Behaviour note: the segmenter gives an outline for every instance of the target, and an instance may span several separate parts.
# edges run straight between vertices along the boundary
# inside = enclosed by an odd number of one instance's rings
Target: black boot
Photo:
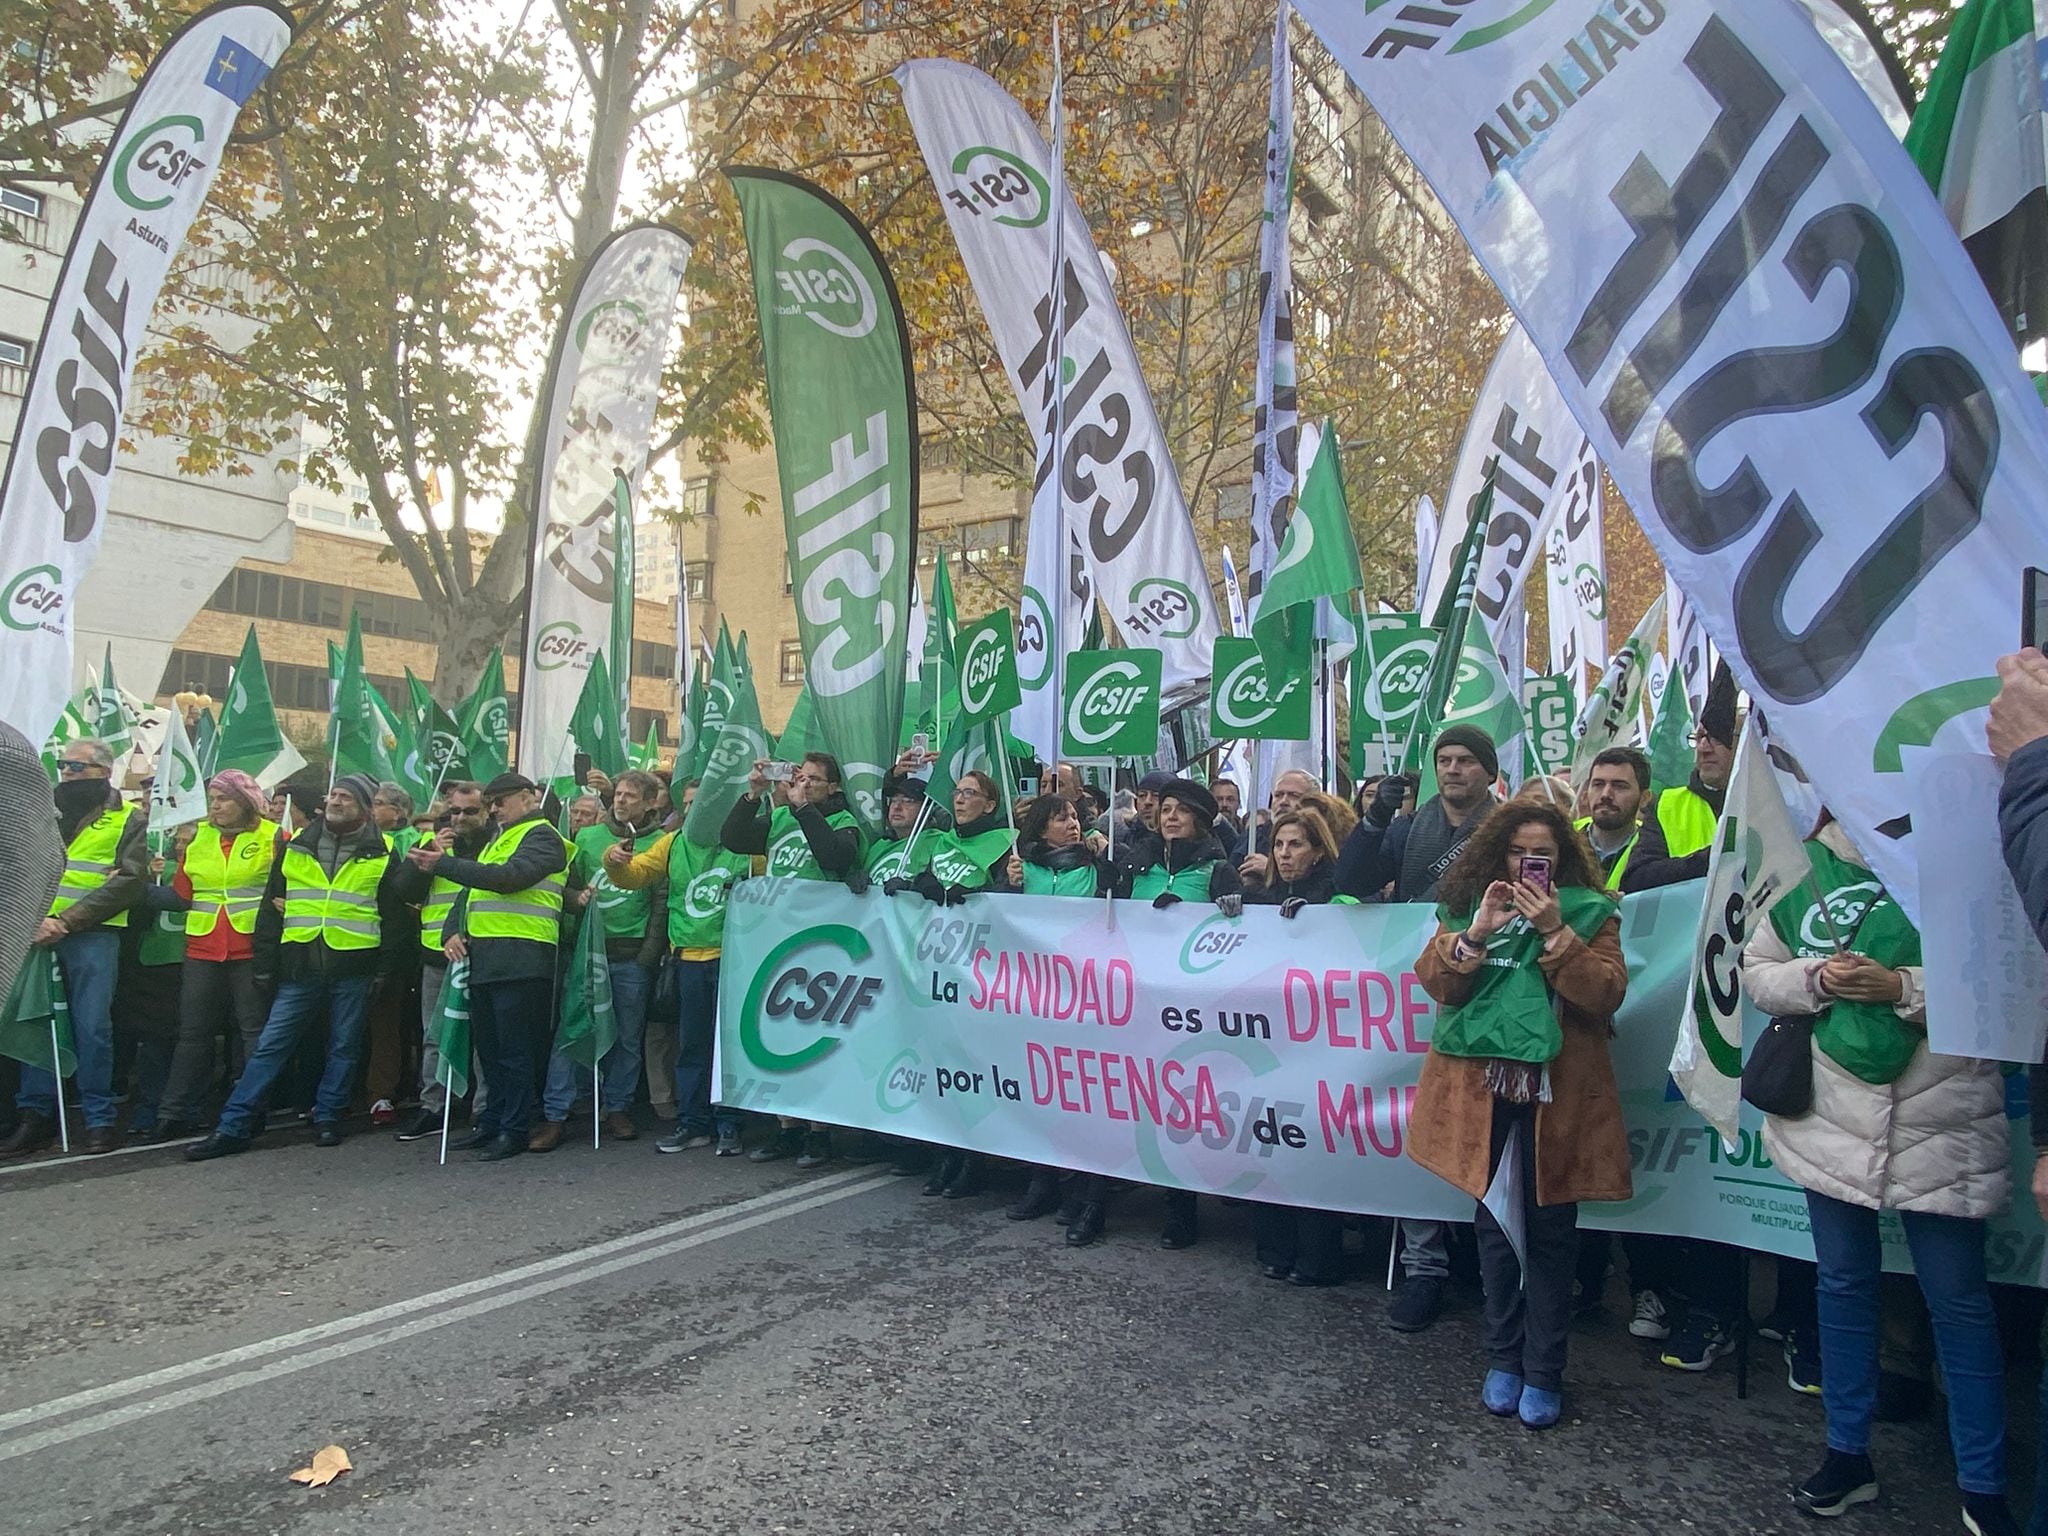
[[[1008,1219],[1015,1221],[1034,1220],[1054,1210],[1059,1204],[1059,1189],[1057,1176],[1050,1170],[1038,1169],[1033,1171],[1031,1178],[1020,1198],[1009,1206],[1006,1212]]]
[[[941,1192],[945,1199],[960,1199],[978,1195],[983,1191],[984,1183],[982,1160],[978,1154],[964,1152],[961,1156],[960,1165],[953,1178],[948,1181]]]
[[[1158,1244],[1163,1248],[1177,1250],[1194,1246],[1198,1239],[1198,1222],[1195,1195],[1185,1191],[1174,1191],[1167,1194],[1167,1219]]]
[[[1086,1246],[1096,1241],[1103,1233],[1105,1225],[1105,1207],[1102,1201],[1085,1201],[1079,1207],[1075,1217],[1066,1230],[1065,1240],[1069,1246]]]
[[[949,1150],[941,1153],[923,1187],[922,1194],[926,1196],[940,1196],[944,1194],[949,1184],[960,1174],[965,1162],[965,1154]]]
[[[22,1157],[42,1150],[55,1139],[55,1120],[32,1110],[25,1110],[21,1114],[14,1132],[0,1145],[0,1160]]]

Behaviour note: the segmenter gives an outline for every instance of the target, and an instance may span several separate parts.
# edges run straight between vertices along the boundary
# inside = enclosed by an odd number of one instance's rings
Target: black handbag
[[[1792,1118],[1810,1113],[1814,1098],[1811,1047],[1815,1018],[1810,1016],[1773,1018],[1750,1050],[1741,1072],[1741,1098],[1767,1114]]]
[[[1773,1017],[1750,1051],[1741,1072],[1741,1098],[1767,1114],[1793,1119],[1810,1113],[1813,1106],[1812,1038],[1818,1016]],[[1850,948],[1866,917],[1885,893],[1882,886],[1855,918],[1842,942],[1844,953]]]

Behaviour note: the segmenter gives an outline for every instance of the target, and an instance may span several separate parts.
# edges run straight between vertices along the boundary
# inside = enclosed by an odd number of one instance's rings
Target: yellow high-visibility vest
[[[465,925],[470,937],[479,939],[514,938],[549,944],[557,943],[567,874],[566,867],[522,891],[503,893],[478,889],[470,894]],[[499,834],[479,857],[479,864],[505,865],[529,834],[561,838],[550,824],[537,819],[521,822]]]
[[[139,814],[132,806],[102,812],[96,819],[80,828],[67,847],[65,866],[49,914],[55,917],[89,893],[102,887],[116,868],[119,843],[130,819]],[[129,925],[126,910],[102,920],[105,927],[122,929]]]
[[[220,831],[210,823],[202,823],[183,857],[182,867],[192,887],[191,907],[184,918],[187,938],[211,934],[223,915],[236,933],[252,935],[274,857],[278,825],[264,818],[253,828],[236,834],[232,846],[226,845]]]
[[[378,947],[381,935],[377,898],[379,884],[388,866],[388,844],[379,833],[379,854],[345,860],[330,880],[317,859],[297,846],[287,848],[282,867],[286,881],[283,942],[309,943],[319,938],[335,951],[364,950]]]

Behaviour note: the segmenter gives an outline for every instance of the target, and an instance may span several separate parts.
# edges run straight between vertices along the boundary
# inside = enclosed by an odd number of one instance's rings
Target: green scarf
[[[951,830],[935,833],[927,832],[920,846],[920,871],[928,869],[941,885],[977,891],[990,885],[990,869],[1007,856],[1017,837],[1013,828],[996,827],[965,838]]]
[[[1818,886],[1827,893],[1829,915],[1853,951],[1894,970],[1922,964],[1921,936],[1869,869],[1843,859],[1816,838],[1806,844]],[[1815,1018],[1814,1041],[1828,1056],[1859,1079],[1879,1086],[1898,1080],[1926,1035],[1902,1022],[1891,1004],[1837,999]],[[1833,956],[1833,942],[1807,887],[1801,886],[1771,909],[1770,922],[1793,955],[1805,958]]]
[[[1465,1002],[1440,1006],[1431,1047],[1441,1054],[1539,1064],[1553,1060],[1562,1049],[1563,1037],[1550,986],[1538,963],[1546,940],[1519,913],[1486,940],[1486,956],[1476,976],[1473,992]],[[1600,891],[1579,887],[1558,888],[1562,918],[1583,940],[1590,941],[1616,909],[1613,901]],[[1437,917],[1446,929],[1460,933],[1468,929],[1474,913],[1454,914],[1440,904]]]

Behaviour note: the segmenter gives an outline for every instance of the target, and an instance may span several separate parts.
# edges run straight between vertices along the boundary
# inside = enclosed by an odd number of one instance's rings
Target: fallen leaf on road
[[[346,1451],[338,1445],[329,1445],[316,1453],[310,1466],[289,1473],[290,1480],[312,1487],[321,1487],[330,1483],[343,1473],[352,1470],[352,1464]]]

